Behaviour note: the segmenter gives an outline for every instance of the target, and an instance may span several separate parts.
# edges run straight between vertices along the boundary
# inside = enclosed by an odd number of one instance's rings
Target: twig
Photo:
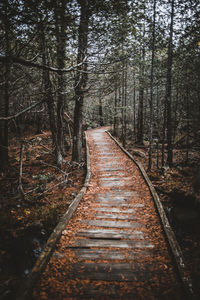
[[[70,143],[70,147],[72,147],[72,136],[69,123],[68,122],[68,127],[69,137]]]
[[[66,179],[68,177],[69,173],[67,173],[62,170],[58,167],[54,165],[49,164],[42,161],[40,161],[40,163],[55,169],[59,170],[65,177]]]
[[[66,179],[53,186],[38,194],[37,197],[40,196],[41,196],[50,191],[56,187],[64,183],[67,183],[67,177]]]
[[[40,146],[41,146],[48,151],[48,153],[54,157],[55,157],[55,156],[51,150],[42,144],[40,142]]]
[[[22,171],[23,165],[23,154],[24,144],[22,140],[20,148],[20,161],[19,176],[19,184],[18,189],[20,193],[23,200],[24,200],[25,196],[22,184],[22,180],[23,170]]]

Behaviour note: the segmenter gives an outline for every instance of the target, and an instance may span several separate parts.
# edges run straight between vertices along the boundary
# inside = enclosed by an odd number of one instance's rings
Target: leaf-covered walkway
[[[91,180],[87,191],[68,225],[63,232],[55,251],[40,280],[34,291],[34,299],[104,299],[155,299],[184,299],[183,290],[177,274],[169,248],[160,223],[160,219],[155,208],[150,192],[138,168],[120,149],[103,129],[87,131],[87,136],[90,153],[91,173]]]

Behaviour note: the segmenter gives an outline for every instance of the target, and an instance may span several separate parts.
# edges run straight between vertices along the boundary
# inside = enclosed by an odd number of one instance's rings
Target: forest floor
[[[25,279],[41,251],[43,246],[57,223],[60,217],[67,209],[70,204],[81,188],[84,181],[85,173],[85,164],[71,164],[71,151],[67,152],[62,170],[56,169],[53,155],[52,154],[50,132],[43,132],[45,133],[35,135],[31,134],[26,134],[23,138],[25,147],[23,153],[23,169],[22,184],[25,195],[24,199],[18,190],[19,182],[20,142],[14,137],[10,140],[9,157],[9,169],[4,173],[0,174],[0,187],[1,193],[0,204],[0,299],[9,299],[19,284]],[[190,151],[189,163],[185,165],[185,152],[181,150],[175,150],[175,163],[173,168],[156,169],[156,153],[153,157],[153,169],[148,174],[156,189],[159,195],[182,250],[187,264],[190,270],[195,285],[199,290],[200,274],[200,257],[199,253],[200,245],[200,214],[194,203],[193,188],[193,180],[197,167],[200,166],[200,153],[196,150]],[[147,170],[148,158],[148,147],[140,147],[128,142],[126,148]]]
[[[65,160],[61,170],[56,167],[54,157],[52,153],[51,139],[50,132],[43,132],[45,133],[35,135],[28,133],[22,137],[24,142],[22,177],[22,182],[23,192],[19,193],[19,176],[20,154],[20,141],[13,137],[10,142],[9,153],[9,167],[4,173],[0,174],[0,188],[1,192],[0,205],[0,299],[12,299],[18,286],[22,284],[40,253],[46,241],[61,217],[80,190],[83,184],[85,176],[85,163],[77,164],[71,162],[71,151],[66,152]]]
[[[157,168],[157,157],[156,150],[153,154],[153,163],[151,172],[147,172],[159,196],[171,225],[174,231],[179,244],[181,247],[185,261],[189,269],[195,288],[200,295],[200,224],[200,208],[195,201],[195,196],[193,188],[196,173],[200,166],[200,153],[199,149],[192,149],[189,153],[189,158],[188,163],[185,163],[185,156],[186,158],[185,150],[181,149],[174,149],[174,166],[171,168]],[[132,141],[128,141],[125,148],[132,154],[135,159],[143,165],[146,170],[148,169],[148,147],[135,145]],[[159,158],[159,165],[161,165],[161,158]]]

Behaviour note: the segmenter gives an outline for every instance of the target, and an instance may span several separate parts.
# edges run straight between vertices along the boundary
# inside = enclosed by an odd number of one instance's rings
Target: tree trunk
[[[62,157],[62,153],[57,140],[57,130],[55,112],[55,105],[54,100],[52,94],[52,86],[50,78],[49,70],[47,70],[49,69],[43,70],[43,83],[45,91],[45,97],[48,109],[49,121],[52,138],[54,149],[56,160],[58,167],[60,167],[62,163],[63,158]],[[40,36],[40,44],[41,48],[42,58],[43,65],[48,65],[48,57],[46,43],[44,28],[42,21],[41,20],[39,24]]]
[[[152,49],[151,68],[151,74],[150,93],[150,117],[149,136],[149,156],[148,167],[148,171],[150,171],[152,166],[152,148],[153,140],[152,142],[153,128],[153,97],[154,79],[154,66],[155,48],[155,31],[156,13],[156,0],[154,0],[153,11],[153,20],[152,39]]]
[[[102,102],[101,93],[99,96],[99,120],[100,126],[104,126],[103,113]]]
[[[55,26],[56,32],[56,36],[57,58],[57,66],[59,69],[63,69],[65,65],[65,49],[66,45],[65,32],[66,25],[65,16],[65,0],[61,0],[63,1],[56,1],[55,18],[56,22]],[[64,139],[63,124],[64,102],[64,97],[63,93],[64,89],[64,77],[63,72],[59,72],[58,75],[58,88],[57,109],[57,141],[60,151],[64,156]]]
[[[166,93],[166,101],[167,117],[166,122],[167,120],[167,141],[168,151],[167,158],[167,162],[169,166],[172,166],[173,162],[173,154],[172,135],[172,121],[171,102],[172,94],[171,90],[172,90],[171,84],[172,80],[172,62],[173,48],[172,50],[173,44],[173,30],[174,10],[174,0],[171,0],[171,15],[170,32],[168,48],[168,55],[167,74]]]
[[[189,100],[189,86],[188,81],[189,83],[188,73],[186,69],[186,91],[185,95],[186,99],[186,112],[187,124],[187,128],[186,145],[186,164],[188,163],[189,159],[189,141],[190,127],[190,123],[189,119],[190,115]]]
[[[135,75],[134,73],[134,78],[133,85],[134,83],[133,98],[133,139],[135,142],[136,130],[136,86]]]
[[[123,147],[127,146],[126,145],[127,129],[127,64],[125,64],[126,68],[124,74],[124,119],[123,126],[124,124],[123,137]]]
[[[75,80],[75,87],[74,85],[75,96],[74,122],[73,144],[72,159],[73,161],[80,162],[82,159],[82,134],[83,112],[83,108],[84,94],[87,82],[87,63],[84,61],[87,55],[88,39],[89,15],[89,8],[88,1],[80,0],[79,2],[81,6],[81,13],[79,26],[78,43],[78,47],[77,64],[84,63],[77,68],[77,72]]]
[[[139,85],[139,98],[138,115],[138,128],[137,137],[137,141],[139,144],[143,144],[144,126],[144,110],[143,112],[144,106],[144,72],[145,54],[145,49],[143,44],[142,51],[140,67]]]
[[[114,99],[114,136],[118,136],[118,110],[117,105],[118,107],[117,91],[118,90],[117,85],[117,80],[115,77],[115,92],[114,96],[115,94]]]
[[[0,96],[0,116],[4,117],[8,117],[9,111],[9,98],[10,76],[10,57],[11,53],[10,40],[10,25],[7,14],[8,9],[8,2],[7,0],[2,4],[4,5],[5,15],[4,23],[5,35],[5,45],[6,43],[5,53],[6,59],[2,74],[6,74],[2,77],[4,84],[2,93],[0,90],[1,95]],[[0,121],[0,170],[2,170],[7,166],[8,162],[8,121],[6,120],[2,120],[4,121]]]

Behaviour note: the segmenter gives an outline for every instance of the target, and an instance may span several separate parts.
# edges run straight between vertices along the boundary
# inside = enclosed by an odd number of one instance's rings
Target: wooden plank
[[[104,227],[123,228],[137,228],[142,227],[142,224],[137,222],[129,222],[123,221],[125,222],[115,221],[111,221],[93,220],[82,220],[81,222],[86,224],[89,225],[100,227]]]
[[[108,178],[104,177],[106,178],[102,178],[99,180],[104,181],[117,181],[126,180],[124,181],[128,180],[132,180],[132,178],[130,177],[122,177],[124,176],[120,177],[113,177],[115,176]]]
[[[71,293],[69,294],[65,294],[65,299],[78,300],[76,299],[84,300],[88,299],[89,300],[123,300],[121,299],[129,300],[138,299],[138,291],[132,283],[129,283],[128,290],[129,291],[123,291],[123,296],[121,295],[120,297],[121,285],[120,287],[120,282],[116,283],[109,282],[109,284],[102,281],[100,285],[95,285],[96,281],[94,281],[90,280],[89,283],[82,282],[81,280],[80,280],[76,282],[76,285],[73,285],[69,288],[71,288]]]
[[[74,264],[72,269],[67,275],[68,278],[72,279],[76,278],[83,279],[100,280],[105,281],[113,281],[126,282],[130,281],[139,282],[149,282],[153,280],[153,276],[160,271],[156,270],[153,274],[149,272],[148,267],[139,263],[130,264],[126,263],[111,264],[105,263],[98,263],[100,264],[92,263],[80,263],[78,264]]]
[[[74,249],[75,254],[77,255],[79,259],[88,260],[94,260],[98,259],[107,260],[121,260],[128,259],[136,261],[141,259],[141,256],[149,256],[151,252],[148,249],[144,250],[139,250],[129,249],[125,254],[121,251],[112,249],[112,250],[99,249],[81,248],[78,248]]]
[[[134,220],[135,218],[134,216],[130,215],[114,214],[98,214],[98,212],[95,216],[95,218],[100,219],[109,219],[124,220]]]
[[[109,178],[113,176],[116,175],[112,173],[114,172],[111,173],[107,172],[106,173],[104,172],[103,174],[99,174],[100,178],[104,177],[108,177]],[[116,176],[117,175],[118,176],[126,176],[126,173],[124,172],[117,172]]]
[[[122,260],[126,258],[124,254],[122,252],[115,250],[110,251],[108,252],[104,250],[100,249],[90,249],[79,248],[75,249],[75,254],[79,257],[77,258],[92,260],[100,259],[105,260],[103,259],[109,260],[113,260],[115,259]]]
[[[96,209],[99,211],[104,212],[120,213],[129,214],[131,214],[135,212],[135,210],[133,209],[129,209],[123,210],[116,208],[106,208],[100,207]]]
[[[116,248],[130,248],[147,249],[151,249],[155,246],[148,241],[141,240],[143,241],[137,240],[114,240],[94,239],[76,239],[72,244],[67,247],[71,248],[78,247],[88,248],[92,247],[105,248],[111,247]]]
[[[124,199],[123,198],[115,199],[115,197],[111,198],[103,197],[100,198],[100,196],[97,200],[96,198],[96,202],[101,202],[99,203],[103,202],[107,202],[108,203],[113,202],[117,203],[117,202],[121,203],[125,203],[128,202]]]
[[[101,201],[98,201],[98,205],[108,207],[115,207],[113,206],[120,207],[136,208],[142,208],[145,206],[142,204],[138,204],[140,203],[134,204],[128,204],[124,202],[119,201],[117,202],[113,202],[107,201],[109,202],[103,201],[105,202]]]
[[[78,236],[82,236],[90,238],[110,239],[144,239],[142,231],[136,231],[138,230],[132,231],[128,230],[124,231],[123,230],[105,229],[86,229],[88,230],[83,230],[78,232],[77,234]]]
[[[105,165],[101,165],[103,166],[98,166],[98,169],[101,171],[110,171],[108,172],[115,171],[113,172],[117,171],[120,171],[124,169],[123,167],[110,167],[106,166],[105,168]]]
[[[104,193],[99,193],[99,197],[105,197],[105,196],[109,198],[110,197],[124,198],[128,197],[137,196],[139,195],[134,191],[132,191],[120,190],[120,194],[118,191],[108,191]]]
[[[102,187],[109,187],[107,188],[112,187],[122,187],[128,184],[131,185],[133,184],[130,182],[129,183],[121,181],[115,181],[105,182],[101,181],[100,183]]]

